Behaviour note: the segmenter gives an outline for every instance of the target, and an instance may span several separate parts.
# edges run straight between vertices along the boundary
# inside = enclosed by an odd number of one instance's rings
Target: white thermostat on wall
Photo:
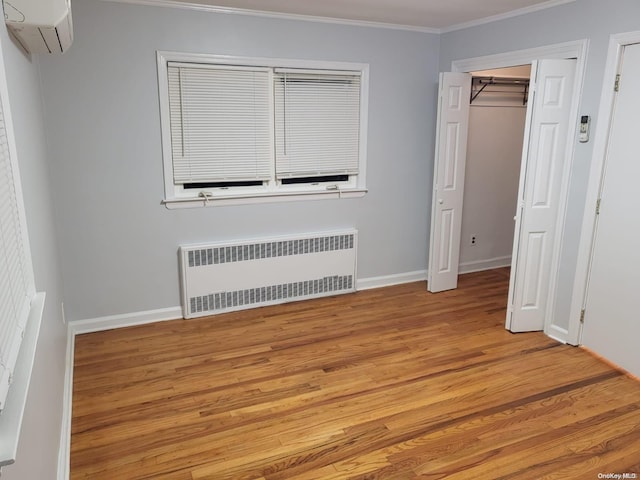
[[[579,132],[579,141],[583,143],[588,142],[589,138],[590,120],[590,116],[581,116]]]

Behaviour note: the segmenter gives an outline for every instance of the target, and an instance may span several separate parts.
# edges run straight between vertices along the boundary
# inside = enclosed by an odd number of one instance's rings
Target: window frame
[[[14,341],[7,347],[11,349],[7,352],[2,352],[2,356],[9,354],[9,365],[2,365],[0,377],[3,381],[1,390],[6,393],[0,395],[0,410],[4,409],[15,372],[20,366],[18,362],[19,353],[27,326],[32,303],[36,293],[36,289],[26,217],[20,170],[17,158],[17,150],[13,128],[13,122],[9,104],[8,91],[5,95],[6,83],[6,77],[3,72],[0,80],[3,84],[0,99],[2,112],[3,134],[6,140],[7,180],[13,190],[13,208],[8,211],[14,218],[16,229],[7,229],[8,233],[15,235],[16,242],[15,246],[19,257],[19,276],[24,289],[18,290],[21,294],[21,302],[19,314],[11,318],[13,322],[10,326]],[[0,234],[0,256],[17,253],[5,245]],[[4,384],[5,378],[8,384]]]
[[[15,214],[17,214],[20,232],[20,245],[24,251],[24,279],[27,285],[26,294],[30,299],[26,322],[21,326],[22,338],[10,379],[11,380],[0,417],[0,468],[15,463],[20,435],[35,358],[38,338],[42,321],[46,292],[37,292],[36,287],[24,199],[11,109],[4,56],[0,47],[0,101],[2,105],[4,124],[10,168],[16,204]]]
[[[285,59],[157,51],[156,51],[159,94],[164,183],[164,198],[161,202],[168,208],[185,208],[218,205],[248,204],[253,203],[291,201],[307,199],[346,198],[361,197],[366,194],[366,175],[368,112],[369,64],[361,63]],[[264,67],[271,69],[270,77],[274,75],[273,70],[279,68],[354,72],[360,75],[359,171],[357,175],[351,175],[346,182],[283,184],[275,178],[275,147],[271,152],[272,178],[262,186],[192,189],[192,193],[174,183],[170,122],[168,68],[169,62],[182,63],[194,63],[235,66]],[[270,94],[271,108],[274,104],[274,92],[272,87]],[[275,129],[272,134],[275,143]]]

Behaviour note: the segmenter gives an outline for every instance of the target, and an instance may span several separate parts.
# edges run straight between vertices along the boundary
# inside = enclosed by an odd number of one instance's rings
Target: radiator
[[[205,245],[188,245],[179,247],[183,318],[191,318],[229,311],[351,292],[355,291],[357,230],[346,231],[209,244]]]

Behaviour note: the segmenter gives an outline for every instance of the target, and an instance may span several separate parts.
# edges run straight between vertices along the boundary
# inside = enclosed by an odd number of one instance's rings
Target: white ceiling
[[[517,15],[570,2],[576,0],[176,0],[180,2],[212,6],[222,10],[233,11],[237,13],[250,13],[300,15],[326,20],[335,19],[340,21],[369,22],[408,27],[418,29],[444,31],[471,24],[483,23],[505,17]]]

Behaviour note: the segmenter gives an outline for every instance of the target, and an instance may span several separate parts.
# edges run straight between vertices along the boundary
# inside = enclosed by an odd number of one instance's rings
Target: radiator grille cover
[[[262,259],[294,255],[302,255],[354,248],[354,234],[349,234],[320,237],[274,241],[246,244],[199,248],[188,251],[188,267],[202,266]]]
[[[229,311],[355,291],[355,284],[357,231],[351,230],[346,232],[336,232],[292,237],[232,242],[221,244],[181,246],[180,251],[182,282],[183,316],[189,318]]]

